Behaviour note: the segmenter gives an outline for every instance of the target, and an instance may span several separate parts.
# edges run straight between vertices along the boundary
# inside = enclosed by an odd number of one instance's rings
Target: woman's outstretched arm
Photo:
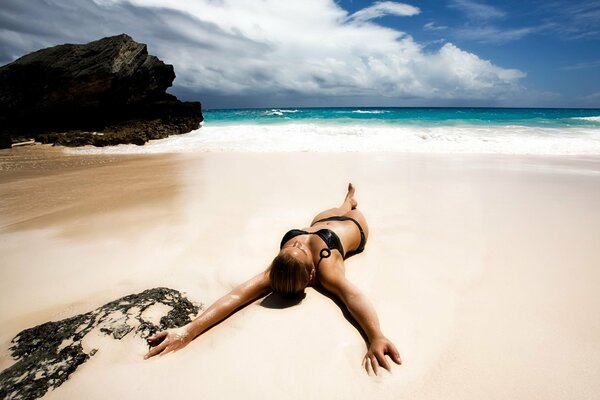
[[[245,305],[258,298],[270,290],[270,285],[268,275],[263,272],[253,278],[238,286],[229,293],[218,300],[214,303],[198,317],[185,326],[160,332],[148,338],[148,343],[153,346],[150,350],[144,357],[146,359],[159,354],[163,355],[176,350],[183,348],[197,336],[226,318],[237,309]]]
[[[381,331],[377,314],[373,306],[365,295],[345,277],[344,270],[341,262],[337,264],[333,263],[323,266],[319,271],[319,280],[323,287],[339,298],[346,306],[348,310],[364,331],[368,339],[368,350],[365,356],[365,367],[368,371],[370,365],[376,375],[380,366],[390,371],[390,365],[385,356],[387,354],[396,364],[401,364],[400,355],[393,343],[385,337]]]

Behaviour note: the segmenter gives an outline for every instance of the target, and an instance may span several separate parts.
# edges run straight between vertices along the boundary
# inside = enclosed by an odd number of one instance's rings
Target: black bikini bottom
[[[331,217],[325,218],[314,222],[311,226],[315,224],[320,222],[331,221],[345,221],[349,220],[353,222],[358,228],[360,232],[361,238],[359,245],[355,250],[349,251],[346,253],[344,259],[360,253],[363,251],[366,244],[366,238],[363,230],[360,224],[354,219],[350,217],[346,216],[333,216]]]

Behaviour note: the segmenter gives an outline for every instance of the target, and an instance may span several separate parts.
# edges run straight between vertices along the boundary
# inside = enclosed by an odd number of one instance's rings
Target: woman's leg
[[[316,215],[311,223],[311,227],[316,221],[326,218],[334,216],[342,216],[347,214],[356,209],[357,203],[354,197],[355,189],[351,182],[348,186],[348,191],[345,198],[343,202],[339,207],[326,210]]]

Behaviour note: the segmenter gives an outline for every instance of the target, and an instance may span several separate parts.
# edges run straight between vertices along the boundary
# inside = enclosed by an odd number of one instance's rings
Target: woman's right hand
[[[164,355],[172,351],[178,350],[186,346],[193,339],[186,326],[178,328],[171,329],[157,333],[147,339],[149,345],[152,346],[148,353],[144,357],[145,360],[158,354]]]

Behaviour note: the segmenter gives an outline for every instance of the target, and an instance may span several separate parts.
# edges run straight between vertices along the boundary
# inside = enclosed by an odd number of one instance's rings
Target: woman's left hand
[[[387,354],[396,364],[401,365],[401,359],[398,351],[392,342],[384,337],[374,339],[370,344],[368,351],[364,359],[364,366],[368,373],[370,364],[373,372],[377,375],[380,366],[390,371],[391,367],[385,356]]]

